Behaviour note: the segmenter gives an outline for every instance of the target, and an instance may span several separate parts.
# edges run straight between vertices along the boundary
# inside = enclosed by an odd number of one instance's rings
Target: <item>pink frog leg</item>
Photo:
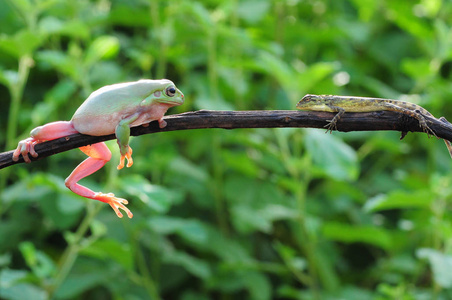
[[[57,121],[40,126],[33,129],[30,133],[31,137],[26,139],[19,142],[17,147],[13,154],[12,161],[18,161],[21,153],[26,163],[30,163],[31,161],[27,154],[31,154],[34,158],[38,156],[38,153],[34,150],[34,146],[39,143],[46,141],[57,139],[65,136],[77,133],[79,132],[73,128],[72,122],[68,121]]]
[[[89,156],[89,157],[77,166],[65,181],[66,186],[73,192],[81,196],[92,199],[104,202],[109,204],[115,212],[119,218],[123,217],[122,213],[117,209],[119,208],[125,211],[130,219],[134,216],[129,209],[125,205],[129,203],[126,199],[118,198],[112,193],[105,194],[100,192],[95,192],[77,183],[81,179],[92,174],[104,166],[106,162],[111,159],[111,152],[104,142],[86,146],[80,148],[80,150]]]

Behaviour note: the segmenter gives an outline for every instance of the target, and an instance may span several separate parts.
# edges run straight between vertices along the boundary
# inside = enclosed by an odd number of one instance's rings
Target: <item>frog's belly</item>
[[[96,115],[96,112],[86,111],[82,111],[82,113],[76,112],[72,119],[73,126],[80,133],[89,135],[98,136],[111,134],[115,133],[116,126],[123,120],[135,116],[133,115],[138,115],[137,119],[130,124],[130,127],[138,126],[152,121],[161,119],[171,105],[167,104],[157,103],[147,107],[138,109],[134,108],[127,111],[122,110],[120,113],[114,113],[102,115]]]
[[[113,114],[108,116],[106,115],[91,116],[93,117],[87,116],[79,117],[75,115],[72,119],[73,125],[76,130],[81,133],[94,136],[98,136],[111,134],[115,133],[116,126],[120,122],[121,118]]]
[[[124,114],[113,114],[109,116],[105,115],[99,116],[86,116],[80,117],[76,114],[72,119],[73,125],[76,130],[81,133],[94,136],[99,136],[111,134],[115,133],[116,128],[120,121],[124,119]],[[139,126],[146,123],[162,118],[168,107],[163,107],[160,109],[155,109],[151,111],[147,112],[141,112],[136,120],[129,125],[131,127]]]

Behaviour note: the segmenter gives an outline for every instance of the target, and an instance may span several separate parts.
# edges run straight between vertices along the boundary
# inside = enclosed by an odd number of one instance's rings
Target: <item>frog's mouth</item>
[[[159,102],[163,104],[167,104],[172,106],[176,106],[180,105],[184,103],[183,98],[182,101],[176,101],[178,100],[173,101],[169,100],[159,100]]]
[[[185,95],[181,94],[179,99],[176,99],[172,100],[167,98],[168,99],[162,99],[158,101],[165,104],[173,105],[171,106],[176,106],[180,105],[184,103],[184,96]]]

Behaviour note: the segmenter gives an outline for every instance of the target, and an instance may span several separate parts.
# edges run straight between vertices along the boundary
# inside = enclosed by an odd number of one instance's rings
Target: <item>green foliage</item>
[[[449,210],[452,196],[451,162],[442,141],[411,133],[401,142],[395,132],[343,133],[288,128],[224,131],[219,129],[173,132],[132,138],[135,164],[129,169],[117,171],[118,148],[114,141],[108,143],[114,158],[102,170],[83,180],[83,185],[128,199],[135,218],[119,220],[107,205],[78,197],[64,187],[64,179],[85,156],[79,151],[69,151],[29,165],[17,165],[0,171],[0,298],[5,299],[294,299],[446,299],[452,298],[452,216]],[[185,94],[186,104],[170,110],[170,114],[199,109],[292,109],[305,93],[353,95],[403,99],[423,105],[436,116],[452,116],[448,103],[452,100],[452,2],[441,0],[408,1],[374,0],[239,0],[228,1],[150,0],[8,0],[0,2],[0,142],[1,149],[10,150],[34,127],[53,121],[70,119],[74,111],[92,91],[104,85],[143,78],[171,78]]]

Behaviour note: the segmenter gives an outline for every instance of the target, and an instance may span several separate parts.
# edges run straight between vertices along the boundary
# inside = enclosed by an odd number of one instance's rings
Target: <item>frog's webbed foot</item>
[[[17,161],[19,160],[19,156],[22,155],[24,160],[26,163],[30,163],[31,161],[28,155],[28,154],[32,154],[30,155],[37,158],[38,154],[35,150],[34,147],[38,142],[39,141],[31,137],[26,139],[19,142],[17,147],[12,156],[13,161]]]
[[[131,147],[129,146],[128,145],[128,149],[126,153],[125,154],[121,154],[119,166],[118,164],[117,168],[118,170],[122,169],[124,166],[125,159],[127,159],[127,167],[131,167],[133,165],[132,152],[133,152]]]
[[[105,194],[100,192],[95,192],[88,188],[79,184],[78,181],[95,172],[104,166],[106,162],[110,160],[112,154],[104,142],[81,147],[82,152],[90,156],[78,166],[69,176],[65,181],[66,186],[75,193],[83,197],[100,201],[107,203],[112,207],[118,217],[122,218],[123,214],[118,210],[121,209],[126,212],[129,218],[133,218],[133,215],[125,205],[129,202],[124,199],[115,197],[112,193]]]
[[[118,217],[121,218],[123,217],[123,214],[118,210],[121,209],[126,212],[127,216],[130,218],[134,217],[133,216],[132,212],[125,206],[129,203],[126,199],[115,197],[113,193],[104,194],[104,193],[99,192],[94,195],[93,199],[95,199],[109,204],[115,212]]]
[[[165,128],[167,126],[167,122],[164,120],[162,119],[164,118],[160,118],[158,121],[159,125],[159,128]]]
[[[66,136],[71,134],[78,133],[74,128],[71,121],[58,121],[50,123],[34,128],[30,133],[31,137],[28,138],[19,142],[17,147],[12,156],[13,161],[18,161],[20,154],[22,154],[25,162],[30,163],[31,161],[28,155],[29,154],[34,157],[37,157],[38,155],[34,148],[36,144],[46,141],[54,140],[58,138]]]

